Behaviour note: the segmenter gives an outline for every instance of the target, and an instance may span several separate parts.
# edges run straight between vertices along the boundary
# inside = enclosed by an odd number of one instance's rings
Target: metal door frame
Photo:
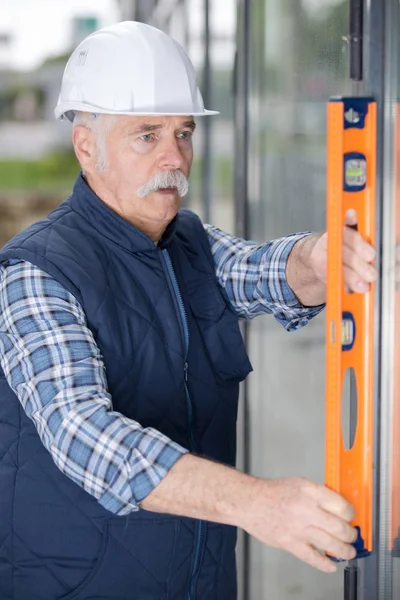
[[[365,37],[364,41],[365,83],[366,92],[376,98],[378,109],[377,163],[377,246],[378,250],[377,263],[380,276],[376,300],[376,319],[375,418],[374,533],[374,551],[364,564],[362,581],[359,591],[359,600],[393,600],[393,559],[389,550],[390,536],[390,516],[391,506],[390,471],[392,459],[390,446],[391,436],[391,417],[393,408],[395,383],[394,359],[395,273],[395,238],[396,198],[394,187],[394,140],[398,77],[396,66],[400,48],[398,40],[399,0],[368,0],[365,4]]]

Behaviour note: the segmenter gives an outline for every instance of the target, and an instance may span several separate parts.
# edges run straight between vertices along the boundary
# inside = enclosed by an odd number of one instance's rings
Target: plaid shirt
[[[148,428],[113,411],[112,399],[109,393],[102,357],[86,321],[85,313],[75,297],[49,275],[28,262],[13,259],[0,266],[0,363],[7,381],[36,427],[42,441],[60,470],[93,496],[106,508],[116,514],[123,515],[139,509],[139,504],[165,476],[178,459],[188,451],[154,429]],[[240,317],[249,319],[264,313],[272,313],[287,330],[295,330],[301,327],[322,310],[322,306],[309,309],[300,306],[285,278],[286,261],[293,246],[304,234],[294,235],[260,245],[234,237],[212,226],[205,225],[215,262],[216,273],[220,284],[224,288],[233,307]]]

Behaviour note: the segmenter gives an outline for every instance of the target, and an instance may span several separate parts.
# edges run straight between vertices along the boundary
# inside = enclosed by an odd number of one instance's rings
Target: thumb
[[[357,214],[355,210],[354,209],[350,209],[346,212],[345,219],[345,225],[350,227],[353,226],[357,225]]]

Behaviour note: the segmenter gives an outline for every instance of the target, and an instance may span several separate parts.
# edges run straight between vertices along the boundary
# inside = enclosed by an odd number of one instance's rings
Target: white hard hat
[[[175,40],[159,29],[140,22],[124,21],[101,29],[87,36],[73,52],[65,68],[58,102],[54,112],[57,119],[66,117],[72,122],[75,111],[95,113],[137,115],[184,115],[199,116],[220,114],[205,109],[203,99],[197,85],[194,67],[181,45]]]

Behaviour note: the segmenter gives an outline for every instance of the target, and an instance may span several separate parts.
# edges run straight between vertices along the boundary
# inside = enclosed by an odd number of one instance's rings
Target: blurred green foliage
[[[81,168],[73,152],[54,152],[38,160],[28,160],[10,159],[0,161],[0,190],[7,191],[36,191],[69,193]],[[231,188],[233,173],[233,164],[229,158],[221,156],[216,159],[214,167],[216,184],[219,192],[223,192]],[[201,157],[197,157],[194,161],[190,180],[193,187],[197,188],[201,183],[201,174],[202,164]]]
[[[72,152],[54,152],[46,156],[37,160],[31,160],[9,159],[0,161],[0,190],[29,190],[33,191],[40,190],[47,191],[68,192],[71,188],[79,172],[80,168],[75,156]]]

